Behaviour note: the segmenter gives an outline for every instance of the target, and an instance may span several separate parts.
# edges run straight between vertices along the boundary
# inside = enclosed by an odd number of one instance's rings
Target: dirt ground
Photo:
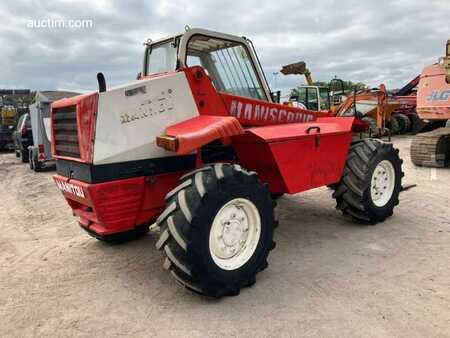
[[[16,159],[13,153],[0,153],[0,336],[184,336],[203,337],[226,336],[314,336],[429,337],[450,336],[450,169],[414,168],[409,159],[410,138],[402,137],[394,141],[404,158],[405,184],[417,183],[416,187],[402,193],[400,204],[392,218],[376,226],[355,225],[335,211],[330,190],[323,188],[298,195],[280,198],[278,209],[280,223],[276,236],[277,246],[269,258],[269,268],[259,274],[255,285],[242,291],[240,296],[213,300],[196,295],[180,287],[162,267],[163,257],[154,247],[158,235],[153,233],[135,242],[113,246],[101,243],[83,233],[51,178],[53,172],[35,173]]]

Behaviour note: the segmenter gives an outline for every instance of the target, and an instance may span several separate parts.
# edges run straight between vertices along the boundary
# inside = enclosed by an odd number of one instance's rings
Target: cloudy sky
[[[272,75],[284,64],[305,60],[316,80],[329,80],[335,76],[356,81],[361,81],[373,86],[383,82],[390,88],[400,87],[420,72],[423,66],[434,62],[444,53],[446,40],[450,38],[450,0],[411,0],[373,1],[329,0],[313,1],[295,0],[265,1],[241,0],[237,1],[175,0],[121,1],[91,0],[36,1],[7,0],[0,3],[0,38],[1,54],[0,88],[61,89],[87,91],[97,89],[96,73],[100,71],[105,74],[108,85],[125,83],[133,79],[140,70],[142,61],[143,41],[183,31],[185,24],[240,35],[244,35],[253,40],[271,86],[285,90],[305,81],[297,76]],[[37,21],[46,19],[92,20],[92,27],[83,29],[69,28],[42,28],[32,27]]]

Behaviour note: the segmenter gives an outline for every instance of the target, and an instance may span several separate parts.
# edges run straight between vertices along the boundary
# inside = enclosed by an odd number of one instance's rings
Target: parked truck
[[[33,103],[29,107],[33,144],[28,147],[29,161],[30,169],[38,172],[55,164],[51,153],[51,128],[50,113],[51,103],[62,98],[71,97],[80,94],[78,93],[63,91],[38,91],[35,95]]]

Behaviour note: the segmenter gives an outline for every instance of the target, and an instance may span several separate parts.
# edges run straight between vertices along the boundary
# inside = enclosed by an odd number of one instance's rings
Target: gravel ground
[[[409,159],[409,137],[399,137],[394,141],[404,159],[405,183],[418,186],[402,193],[400,204],[392,218],[376,226],[354,225],[335,210],[330,190],[323,188],[279,199],[278,211],[281,226],[276,231],[277,246],[269,258],[269,268],[259,274],[255,285],[242,291],[240,296],[213,300],[196,295],[180,287],[162,267],[162,255],[153,248],[158,236],[153,233],[132,243],[110,246],[92,239],[79,228],[69,208],[51,179],[53,172],[35,173],[16,159],[13,153],[0,153],[0,318],[0,336],[188,336],[199,337],[230,336],[318,336],[429,337],[450,336],[450,169],[414,168]]]

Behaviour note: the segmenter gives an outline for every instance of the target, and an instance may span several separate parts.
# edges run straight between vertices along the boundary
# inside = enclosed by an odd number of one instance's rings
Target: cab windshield
[[[177,48],[172,39],[171,41],[164,42],[157,45],[152,46],[149,50],[147,69],[147,73],[148,75],[173,71],[176,69],[177,59]]]
[[[261,100],[267,100],[249,53],[245,46],[237,42],[201,35],[195,35],[189,41],[187,49],[186,63],[188,67],[199,65],[205,69],[210,77],[215,87],[218,91]]]

